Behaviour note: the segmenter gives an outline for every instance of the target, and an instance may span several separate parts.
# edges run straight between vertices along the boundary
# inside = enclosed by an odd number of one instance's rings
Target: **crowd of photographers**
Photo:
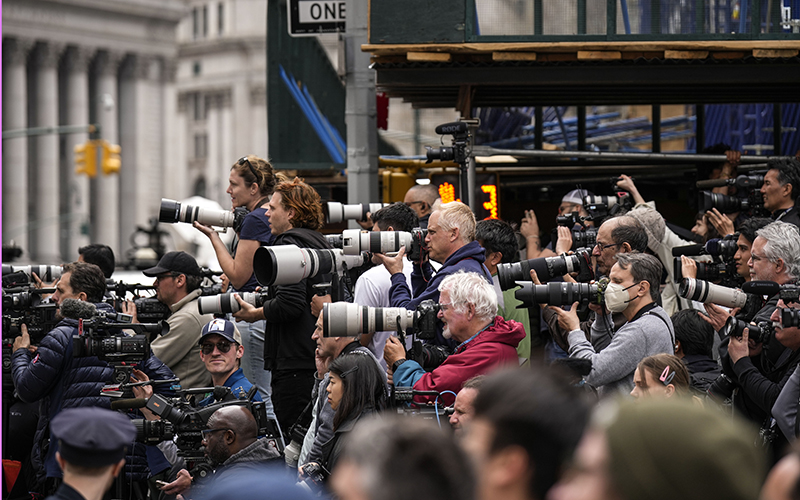
[[[519,227],[500,220],[479,221],[463,202],[441,203],[431,185],[411,188],[401,204],[327,205],[328,222],[356,220],[364,229],[323,236],[325,213],[319,194],[301,179],[288,179],[255,155],[240,158],[230,169],[231,211],[215,212],[163,199],[160,221],[191,223],[211,240],[223,272],[218,278],[185,252],[169,252],[143,274],[155,279],[151,286],[113,282],[114,254],[102,244],[81,248],[79,262],[56,266],[3,267],[3,333],[5,381],[3,398],[5,498],[30,498],[31,492],[54,498],[97,499],[114,487],[118,498],[308,498],[322,494],[347,499],[457,498],[462,499],[755,499],[800,499],[800,448],[793,447],[800,430],[800,218],[795,203],[800,187],[800,161],[771,159],[764,170],[738,174],[740,155],[727,151],[728,161],[698,177],[700,211],[691,232],[668,222],[625,174],[613,179],[615,195],[597,196],[579,188],[564,195],[548,246],[542,215],[528,209]],[[231,249],[224,245],[214,227],[232,227],[238,236]],[[18,479],[8,482],[11,464],[17,464]]]

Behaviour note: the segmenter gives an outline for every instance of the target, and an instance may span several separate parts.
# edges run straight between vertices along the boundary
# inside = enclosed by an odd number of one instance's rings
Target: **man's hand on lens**
[[[547,306],[558,315],[558,323],[560,328],[566,333],[580,329],[580,321],[577,315],[578,302],[574,302],[569,311],[566,311],[559,306]]]
[[[258,308],[244,301],[237,293],[234,296],[240,306],[239,312],[233,313],[233,317],[240,321],[253,322],[259,321],[266,318],[264,316],[263,308]]]
[[[683,278],[689,278],[696,279],[697,273],[697,265],[695,260],[688,257],[684,255],[681,255],[681,273]]]
[[[396,361],[406,358],[405,348],[399,340],[393,336],[387,337],[387,340],[384,349],[384,359],[390,369],[391,369]]]
[[[744,328],[742,338],[730,337],[728,347],[728,352],[732,363],[734,364],[743,358],[749,356],[749,348],[748,344],[749,338],[749,328]]]
[[[715,331],[721,330],[725,323],[732,314],[719,306],[710,303],[705,305],[707,315],[700,315],[704,320],[711,324]]]
[[[572,232],[571,228],[566,227],[562,226],[558,226],[557,230],[558,236],[555,252],[560,255],[568,252],[572,249],[573,243]]]
[[[380,261],[391,275],[397,274],[403,272],[403,258],[406,252],[405,246],[402,246],[396,256],[389,256],[385,254],[377,253],[374,254],[376,259]]]
[[[192,477],[186,469],[181,469],[177,474],[176,480],[166,485],[160,487],[160,489],[168,495],[176,495],[184,493],[190,488],[192,481]]]
[[[131,323],[139,323],[137,315],[137,309],[134,301],[128,300],[124,300],[121,304],[121,312],[128,315],[132,316]]]
[[[311,312],[314,317],[319,317],[322,311],[324,303],[331,303],[331,296],[328,294],[322,296],[314,295],[310,303],[311,308]]]

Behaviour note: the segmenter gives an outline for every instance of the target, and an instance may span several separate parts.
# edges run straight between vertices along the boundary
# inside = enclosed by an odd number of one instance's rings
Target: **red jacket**
[[[507,321],[496,315],[493,325],[489,327],[467,343],[459,346],[454,354],[450,355],[444,363],[431,372],[427,372],[413,384],[414,389],[424,391],[451,391],[458,393],[464,382],[475,376],[488,373],[502,365],[518,366],[518,358],[516,347],[526,334],[522,324],[511,320]],[[451,405],[455,398],[449,393],[440,397],[440,403]],[[420,402],[434,401],[436,396],[416,396],[413,401]],[[398,376],[406,364],[415,365],[417,363],[403,363],[398,369]]]

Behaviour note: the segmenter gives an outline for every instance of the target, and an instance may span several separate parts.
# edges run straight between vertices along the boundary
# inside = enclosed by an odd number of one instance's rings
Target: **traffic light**
[[[74,147],[74,160],[76,168],[76,174],[85,174],[91,178],[95,178],[97,171],[97,146],[96,141],[88,141],[83,144],[79,144]]]
[[[120,153],[122,148],[118,145],[112,144],[104,140],[102,142],[102,170],[105,176],[114,173],[118,173],[121,166]]]

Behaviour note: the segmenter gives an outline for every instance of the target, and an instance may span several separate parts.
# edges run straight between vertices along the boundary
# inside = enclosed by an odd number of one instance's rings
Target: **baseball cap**
[[[583,205],[585,196],[593,196],[593,193],[585,189],[575,189],[565,194],[561,201],[563,203],[570,203]]]
[[[220,318],[216,318],[203,326],[200,339],[198,343],[202,344],[204,338],[208,335],[214,334],[219,335],[232,342],[236,342],[241,346],[242,342],[241,334],[235,324],[227,320]]]
[[[201,276],[201,270],[194,258],[185,252],[179,251],[173,251],[165,254],[159,261],[157,266],[142,271],[145,276],[151,277],[170,272],[175,272],[190,275]]]

